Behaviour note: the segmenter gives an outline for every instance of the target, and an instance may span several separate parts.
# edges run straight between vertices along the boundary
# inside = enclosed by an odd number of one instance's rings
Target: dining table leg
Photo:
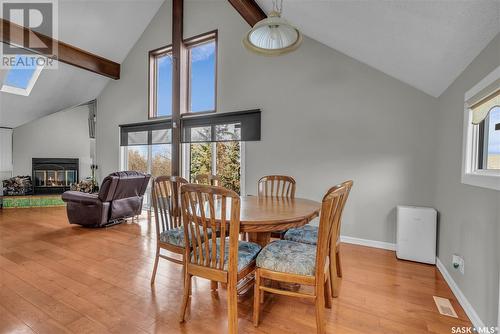
[[[249,241],[252,242],[259,244],[262,247],[266,246],[270,241],[271,237],[271,232],[250,232],[248,233]]]

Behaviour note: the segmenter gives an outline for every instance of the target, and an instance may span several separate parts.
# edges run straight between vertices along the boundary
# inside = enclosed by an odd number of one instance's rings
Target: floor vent
[[[440,314],[451,317],[458,318],[458,317],[453,307],[450,302],[450,300],[445,298],[433,296],[435,303]]]

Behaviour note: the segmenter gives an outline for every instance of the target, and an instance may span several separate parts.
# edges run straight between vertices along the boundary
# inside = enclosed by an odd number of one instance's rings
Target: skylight
[[[31,57],[27,56],[21,56],[17,55],[15,60],[8,72],[0,91],[19,95],[28,96],[35,84],[44,66],[41,66],[30,64]]]

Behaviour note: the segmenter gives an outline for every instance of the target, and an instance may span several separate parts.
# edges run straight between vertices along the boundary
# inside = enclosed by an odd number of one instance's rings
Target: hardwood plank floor
[[[219,289],[219,294],[211,294],[209,281],[194,279],[193,294],[187,323],[181,325],[177,322],[182,293],[181,266],[160,259],[155,288],[151,288],[149,283],[155,252],[154,227],[144,216],[137,222],[123,224],[103,229],[86,229],[68,224],[64,208],[0,209],[0,333],[226,333],[227,313],[225,290]],[[339,297],[333,301],[333,308],[326,311],[327,333],[359,333],[451,333],[451,326],[471,326],[467,317],[435,266],[396,260],[394,252],[342,243],[343,277]],[[315,333],[314,307],[309,301],[280,296],[266,297],[260,326],[256,329],[252,324],[252,294],[239,299],[239,325],[241,333]],[[459,316],[459,320],[438,314],[432,295],[450,298]]]

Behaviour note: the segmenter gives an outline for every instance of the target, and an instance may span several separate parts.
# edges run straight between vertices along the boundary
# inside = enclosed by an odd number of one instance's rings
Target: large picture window
[[[182,73],[185,78],[181,81],[185,87],[182,87],[186,97],[185,110],[180,112],[185,113],[216,112],[217,59],[217,31],[211,32],[184,40],[186,59]],[[167,118],[172,116],[172,100],[173,69],[172,46],[166,46],[149,52],[149,118]]]
[[[149,122],[120,125],[120,140],[122,159],[122,169],[133,170],[151,174],[154,178],[161,175],[181,175],[193,183],[197,174],[216,174],[221,180],[222,186],[244,194],[244,141],[260,141],[261,125],[260,109],[221,113],[217,112],[217,31],[214,31],[184,40],[179,62],[180,72],[175,71],[172,46],[163,47],[149,52]],[[180,78],[180,89],[179,96],[173,96],[174,71]]]
[[[261,137],[261,110],[247,110],[235,112],[192,115],[182,117],[180,125],[181,133],[181,152],[180,175],[193,182],[197,174],[216,174],[221,180],[222,186],[240,193],[244,193],[244,141],[259,141]],[[122,168],[149,173],[154,177],[162,175],[172,175],[172,154],[173,150],[172,135],[172,123],[170,119],[123,125],[120,126],[120,144],[122,148]]]
[[[197,174],[213,174],[219,176],[223,186],[239,193],[244,193],[244,141],[260,140],[261,125],[260,120],[260,110],[249,110],[237,112],[212,114],[186,117],[182,118],[181,140],[184,144],[183,155],[183,175],[192,182]]]

